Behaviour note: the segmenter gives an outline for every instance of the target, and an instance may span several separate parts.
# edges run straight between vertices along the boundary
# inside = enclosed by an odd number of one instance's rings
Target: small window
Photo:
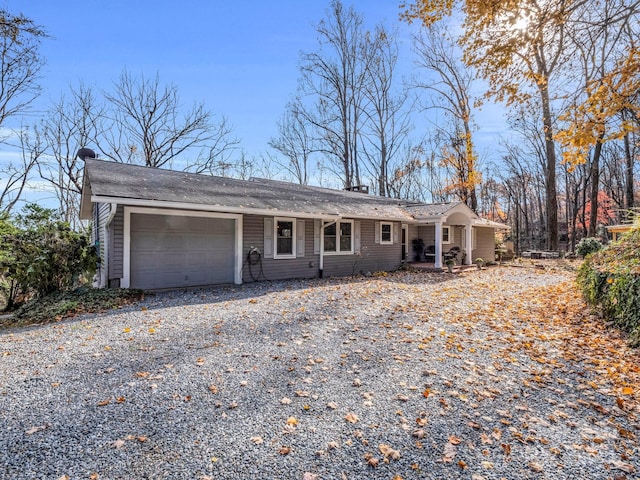
[[[380,227],[380,244],[393,244],[393,223],[381,222]]]
[[[290,258],[295,257],[295,243],[296,235],[295,228],[296,222],[292,219],[276,219],[275,226],[276,249],[275,258]]]
[[[324,252],[336,252],[337,241],[336,243],[337,235],[336,225],[335,223],[324,228]]]
[[[354,245],[354,234],[353,221],[339,221],[324,228],[324,252],[329,253],[334,253],[338,254],[343,253],[353,253]]]
[[[443,226],[442,229],[442,243],[445,244],[449,244],[453,241],[452,236],[452,231],[450,226]]]

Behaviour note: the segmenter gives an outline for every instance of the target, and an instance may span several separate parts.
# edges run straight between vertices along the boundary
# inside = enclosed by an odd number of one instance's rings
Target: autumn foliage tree
[[[558,223],[556,170],[557,166],[554,117],[552,101],[553,82],[558,74],[566,54],[566,30],[583,2],[564,0],[553,2],[538,0],[517,0],[501,2],[482,0],[419,0],[405,7],[404,16],[408,21],[419,20],[427,27],[459,12],[463,14],[462,33],[458,41],[463,50],[465,63],[476,70],[487,83],[486,98],[505,102],[507,106],[522,104],[535,97],[541,107],[546,159],[544,171],[546,200],[546,225],[547,247],[554,250],[558,248]]]

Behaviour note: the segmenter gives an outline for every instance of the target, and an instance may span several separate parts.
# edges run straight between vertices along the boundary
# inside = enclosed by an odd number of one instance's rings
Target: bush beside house
[[[83,274],[90,280],[95,271],[98,260],[94,247],[90,245],[86,235],[73,231],[67,223],[58,218],[54,211],[31,204],[26,206],[22,213],[13,220],[2,218],[0,257],[0,285],[6,303],[5,310],[12,310],[32,297],[40,298],[53,292],[68,290],[80,284]]]
[[[592,306],[604,317],[629,335],[630,344],[634,346],[640,346],[640,226],[635,226],[630,232],[625,235],[617,242],[611,244],[606,248],[587,255],[585,261],[578,272],[578,283],[587,302]]]

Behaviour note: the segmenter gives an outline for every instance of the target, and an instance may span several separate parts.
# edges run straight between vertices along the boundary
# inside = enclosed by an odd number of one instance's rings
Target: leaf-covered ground
[[[638,470],[639,357],[621,337],[589,314],[574,285],[572,273],[555,269],[499,267],[453,275],[407,272],[364,278],[282,282],[196,292],[161,294],[129,309],[33,329],[0,334],[0,419],[5,427],[0,434],[0,478],[199,478],[358,479],[362,478],[579,479],[636,478]]]

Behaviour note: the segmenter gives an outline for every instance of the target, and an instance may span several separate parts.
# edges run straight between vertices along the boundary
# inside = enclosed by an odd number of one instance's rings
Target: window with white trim
[[[393,244],[393,224],[389,222],[380,222],[380,244]]]
[[[442,226],[442,244],[449,244],[453,242],[453,230],[451,226]]]
[[[274,227],[274,237],[276,240],[276,245],[274,258],[295,258],[296,248],[296,223],[295,219],[285,218],[275,218]]]
[[[324,227],[324,253],[346,254],[353,253],[354,249],[354,222],[350,220],[340,221]]]

